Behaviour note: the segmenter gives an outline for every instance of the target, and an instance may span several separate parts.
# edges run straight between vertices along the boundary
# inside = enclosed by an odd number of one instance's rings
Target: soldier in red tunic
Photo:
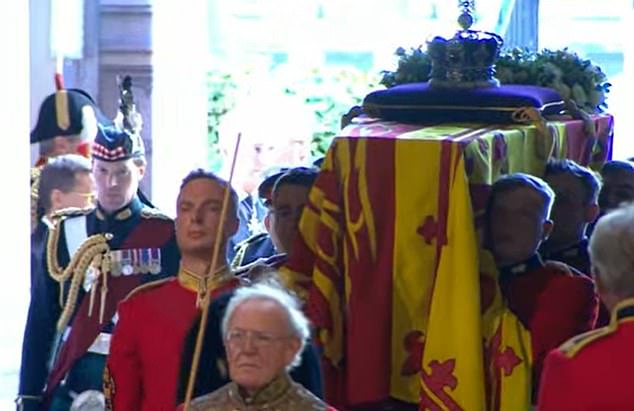
[[[561,261],[574,268],[586,275],[590,275],[590,261],[588,251],[588,241],[587,232],[588,226],[594,222],[599,214],[598,197],[601,184],[596,174],[592,171],[568,159],[552,160],[547,164],[544,178],[555,193],[555,199],[551,214],[554,226],[547,240],[541,245],[540,252],[545,260]],[[597,326],[603,326],[608,324],[610,318],[609,311],[601,304],[599,310]]]
[[[613,312],[610,325],[572,338],[558,349],[551,352],[546,359],[537,409],[546,411],[634,410],[634,392],[631,386],[634,375],[634,352],[632,348],[634,341],[634,206],[630,205],[606,215],[598,222],[590,242],[590,254],[599,294],[602,300]]]
[[[178,276],[158,284],[150,284],[137,290],[120,304],[104,381],[104,391],[109,409],[120,411],[150,411],[173,410],[176,405],[176,395],[181,353],[185,336],[200,313],[199,300],[208,292],[212,298],[239,285],[239,281],[227,267],[226,261],[222,257],[216,267],[210,267],[210,262],[219,227],[222,204],[226,189],[231,190],[230,201],[220,237],[220,250],[225,250],[228,238],[235,232],[238,224],[237,213],[237,196],[227,182],[208,172],[198,170],[189,174],[183,182],[177,202],[176,237],[182,257]]]
[[[517,173],[500,179],[493,185],[487,208],[487,245],[492,252],[499,271],[500,287],[510,309],[518,318],[531,335],[533,366],[533,388],[537,387],[544,359],[548,352],[573,336],[590,329],[594,326],[598,302],[593,281],[562,263],[544,263],[537,251],[540,244],[550,233],[553,225],[549,216],[554,197],[552,189],[540,179],[526,174]]]

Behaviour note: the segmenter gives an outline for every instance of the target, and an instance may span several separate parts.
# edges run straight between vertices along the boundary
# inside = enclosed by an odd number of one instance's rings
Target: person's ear
[[[591,269],[592,276],[595,282],[597,291],[599,294],[605,291],[605,287],[602,280],[598,269],[596,266],[592,266]]]
[[[137,165],[138,170],[139,174],[139,180],[140,180],[144,177],[146,169],[146,165],[142,164],[143,165]]]
[[[292,363],[297,354],[301,348],[301,342],[299,338],[294,337],[288,340],[288,349],[286,353],[286,363],[288,364]]]
[[[585,210],[585,221],[588,223],[594,223],[598,216],[600,211],[599,207],[597,203],[593,203],[593,204],[587,206]]]
[[[58,210],[62,208],[63,206],[63,194],[64,194],[61,190],[57,189],[53,189],[50,194],[50,198],[51,210],[48,211]]]
[[[268,233],[270,234],[271,230],[271,216],[270,212],[267,212],[264,218],[263,223]]]

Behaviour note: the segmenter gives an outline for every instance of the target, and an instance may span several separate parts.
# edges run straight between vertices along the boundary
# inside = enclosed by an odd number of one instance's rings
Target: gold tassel
[[[207,290],[207,286],[205,278],[199,278],[198,283],[198,290],[196,303],[196,307],[199,309],[203,307],[208,294]]]
[[[97,283],[94,283],[90,291],[89,308],[88,313],[88,317],[92,317],[92,316],[94,305],[95,296],[96,296]]]
[[[62,281],[59,283],[59,287],[58,300],[60,308],[64,309],[64,295],[63,291],[65,287],[66,281]]]
[[[106,299],[108,291],[108,286],[107,279],[108,275],[107,271],[102,273],[103,282],[101,288],[101,302],[100,309],[99,324],[103,324],[104,320],[106,301]]]
[[[90,292],[89,307],[88,316],[91,317],[93,311],[96,292],[99,280],[100,268],[102,264],[102,257],[99,253],[94,260],[92,265],[92,269],[96,271],[94,277],[95,277],[92,281]]]
[[[533,107],[521,107],[512,113],[512,119],[517,122],[526,124],[530,124],[534,126],[539,134],[543,137],[543,146],[541,147],[537,146],[537,156],[542,159],[546,160],[551,157],[555,146],[555,138],[550,130],[546,121],[539,110]]]

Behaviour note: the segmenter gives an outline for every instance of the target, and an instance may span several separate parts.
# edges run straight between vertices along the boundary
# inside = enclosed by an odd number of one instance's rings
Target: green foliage
[[[314,156],[324,155],[340,128],[340,119],[352,106],[360,104],[365,95],[372,90],[377,82],[371,75],[352,68],[338,68],[336,69],[313,69],[306,73],[295,73],[292,78],[285,73],[279,74],[273,72],[268,80],[277,86],[280,91],[287,95],[296,97],[305,104],[307,110],[312,111],[315,121],[313,130],[311,151]],[[249,87],[240,83],[249,77],[243,71],[229,72],[211,71],[208,75],[208,122],[209,162],[212,169],[216,170],[220,168],[222,160],[218,150],[219,126],[224,115],[236,106],[240,86]]]
[[[567,49],[559,50],[544,50],[536,53],[525,49],[514,49],[503,52],[496,63],[496,76],[502,84],[523,84],[547,87],[557,90],[564,99],[572,99],[578,107],[590,113],[603,112],[607,107],[606,98],[611,86],[601,68]],[[401,48],[397,49],[398,65],[396,71],[383,71],[380,83],[388,87],[392,87],[400,84],[429,81],[431,67],[431,60],[426,51],[420,47],[407,50]]]
[[[313,69],[308,74],[289,84],[284,89],[286,94],[299,97],[313,113],[316,125],[312,137],[312,144],[311,151],[314,156],[323,156],[340,128],[341,117],[353,106],[360,105],[365,95],[374,89],[377,80],[367,73],[351,68],[334,68],[332,69]]]
[[[396,50],[395,54],[398,58],[398,66],[396,71],[391,71],[385,70],[381,72],[382,76],[380,83],[389,88],[401,84],[423,82],[429,81],[431,69],[431,60],[426,51],[422,50],[422,46],[407,50],[401,47]]]
[[[208,155],[208,162],[211,170],[216,171],[220,170],[222,163],[222,157],[219,152],[218,146],[219,138],[219,127],[223,116],[235,107],[238,87],[231,73],[224,73],[216,71],[212,71],[207,74],[208,102],[207,116],[208,120],[208,142],[209,146]]]

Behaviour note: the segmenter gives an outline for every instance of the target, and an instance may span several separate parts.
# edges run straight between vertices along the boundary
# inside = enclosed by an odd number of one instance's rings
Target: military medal
[[[160,273],[162,268],[161,265],[161,249],[157,248],[154,248],[149,250],[149,271],[150,273],[155,275]]]
[[[120,250],[121,256],[120,265],[121,263],[121,273],[125,276],[127,276],[133,274],[134,272],[131,250]]]
[[[140,260],[140,267],[139,269],[141,273],[150,273],[149,258],[150,249],[141,249],[139,250]]]
[[[111,266],[111,271],[110,271],[112,276],[116,277],[120,276],[122,272],[121,261],[121,254],[120,250],[115,250],[110,252]]]
[[[123,275],[126,276],[137,274],[145,274],[149,273],[155,275],[161,273],[161,250],[158,248],[145,248],[141,249],[137,249],[115,250],[110,252],[111,264],[111,274],[115,277]]]

